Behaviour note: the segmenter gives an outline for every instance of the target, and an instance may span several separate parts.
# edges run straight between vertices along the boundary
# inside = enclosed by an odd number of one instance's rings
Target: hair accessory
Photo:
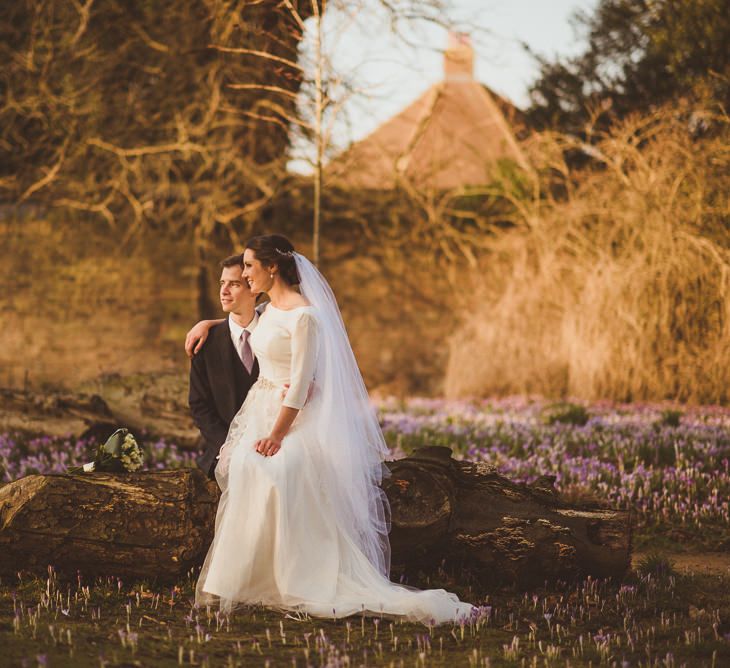
[[[285,256],[291,258],[295,255],[293,251],[283,251],[277,248],[274,248],[275,252],[283,256]]]

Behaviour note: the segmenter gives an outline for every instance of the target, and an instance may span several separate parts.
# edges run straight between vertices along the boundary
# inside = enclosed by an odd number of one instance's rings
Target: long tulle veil
[[[299,253],[294,253],[302,294],[315,309],[319,327],[320,341],[315,380],[315,386],[318,397],[317,405],[321,412],[317,420],[318,441],[324,449],[322,460],[326,469],[322,472],[329,500],[335,510],[339,527],[348,532],[372,564],[387,578],[390,569],[389,524],[390,517],[388,501],[380,486],[383,477],[389,473],[383,462],[388,452],[375,411],[371,404],[350,344],[337,302],[327,281],[313,264]]]

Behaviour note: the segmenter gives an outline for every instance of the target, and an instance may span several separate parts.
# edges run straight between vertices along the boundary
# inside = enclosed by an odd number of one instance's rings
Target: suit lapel
[[[218,332],[219,336],[216,345],[219,361],[217,373],[218,377],[210,380],[217,388],[222,403],[221,408],[221,414],[226,421],[231,421],[241,404],[241,376],[245,371],[232,341],[228,320],[226,320]]]
[[[235,378],[235,364],[237,361],[240,365],[240,359],[231,339],[231,333],[227,318],[223,324],[223,330],[221,333],[223,339],[218,347],[220,352],[222,367],[230,372],[231,379]]]

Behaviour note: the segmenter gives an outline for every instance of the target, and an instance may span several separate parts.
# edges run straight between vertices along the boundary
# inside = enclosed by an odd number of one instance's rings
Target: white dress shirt
[[[230,314],[228,318],[231,337],[234,347],[238,351],[239,349],[239,341],[244,330],[248,331],[250,336],[258,324],[259,315],[258,311],[254,311],[254,315],[251,321],[244,327],[242,327],[236,323]]]

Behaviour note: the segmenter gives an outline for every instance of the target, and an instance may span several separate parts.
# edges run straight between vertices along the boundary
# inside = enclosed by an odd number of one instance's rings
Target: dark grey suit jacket
[[[256,361],[250,375],[246,370],[232,342],[228,319],[211,329],[202,350],[193,357],[190,370],[189,403],[191,414],[205,442],[205,450],[197,459],[198,465],[209,477],[213,478],[218,454],[226,438],[231,421],[242,405],[250,388],[258,377],[259,369]]]

